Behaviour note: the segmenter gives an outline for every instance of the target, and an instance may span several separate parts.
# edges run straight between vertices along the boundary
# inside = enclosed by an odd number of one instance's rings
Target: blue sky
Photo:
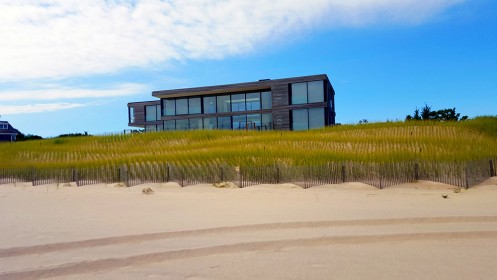
[[[49,1],[0,1],[0,116],[24,133],[36,134],[47,137],[65,133],[84,132],[95,133],[116,132],[127,128],[127,102],[152,100],[151,91],[159,90],[254,81],[265,78],[278,78],[327,73],[336,91],[337,123],[356,123],[364,118],[370,121],[402,120],[416,108],[426,103],[436,109],[456,107],[457,111],[470,117],[481,115],[497,115],[497,0],[433,0],[429,1],[399,0],[274,0],[269,3],[262,0],[191,0]]]

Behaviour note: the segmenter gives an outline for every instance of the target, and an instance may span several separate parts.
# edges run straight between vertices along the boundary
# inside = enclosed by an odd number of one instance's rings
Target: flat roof
[[[160,105],[160,100],[155,100],[151,101],[146,101],[132,102],[128,103],[128,107],[131,107],[135,105],[145,105],[143,106],[152,105]]]
[[[316,75],[277,79],[263,79],[258,81],[241,83],[220,85],[199,87],[178,89],[154,91],[152,92],[152,96],[160,98],[167,98],[200,95],[206,95],[223,93],[236,92],[266,90],[270,90],[273,83],[285,83],[300,82],[310,80],[328,80],[328,76],[325,74],[318,74],[320,75]]]

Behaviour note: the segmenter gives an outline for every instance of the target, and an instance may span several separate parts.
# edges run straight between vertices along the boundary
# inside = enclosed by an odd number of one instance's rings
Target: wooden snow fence
[[[301,166],[291,166],[282,164],[265,166],[231,166],[224,164],[198,165],[178,165],[161,162],[142,162],[119,165],[109,165],[97,167],[65,168],[14,168],[0,169],[0,184],[5,184],[25,182],[32,182],[33,186],[48,184],[74,182],[78,186],[97,184],[123,183],[127,186],[131,186],[148,183],[158,183],[175,182],[184,187],[201,184],[211,184],[223,182],[232,182],[241,187],[245,187],[262,184],[275,184],[290,183],[306,188],[322,185],[352,182],[360,182],[374,186],[381,189],[400,184],[424,180],[444,183],[466,188],[476,185],[491,177],[496,176],[496,159],[461,162],[398,162],[376,163],[348,162],[332,162],[323,165]]]

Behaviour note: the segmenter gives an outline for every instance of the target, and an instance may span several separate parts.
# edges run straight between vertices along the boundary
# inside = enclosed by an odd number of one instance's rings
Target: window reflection
[[[244,111],[246,110],[245,101],[245,94],[235,94],[231,95],[231,104],[232,112]]]
[[[293,83],[291,86],[291,104],[302,104],[311,103],[324,102],[324,81],[313,81],[311,82]]]
[[[216,97],[214,96],[211,96],[207,97],[203,97],[203,104],[204,114],[207,114],[216,113]]]
[[[213,117],[214,118],[204,118],[203,121],[203,125],[204,129],[212,130],[213,129],[217,129],[217,118]]]
[[[217,112],[221,113],[222,112],[230,112],[231,110],[230,99],[230,95],[226,95],[224,96],[217,96]]]
[[[185,99],[176,99],[176,115],[184,115],[188,114],[188,99],[184,98]]]
[[[176,128],[175,124],[175,120],[167,120],[169,121],[164,121],[164,130],[175,130]]]
[[[266,91],[268,92],[262,92],[261,95],[261,105],[262,109],[271,109],[272,107],[272,96],[270,91]]]
[[[168,116],[172,116],[176,115],[176,101],[173,99],[165,99],[164,101],[165,115]]]
[[[292,126],[293,130],[297,131],[302,130],[307,130],[308,128],[308,110],[306,109],[302,109],[300,110],[293,110],[292,113]]]
[[[176,120],[176,130],[188,130],[189,128],[189,123],[188,119],[183,119],[181,120]]]
[[[246,96],[246,110],[260,110],[261,106],[260,101],[261,103],[260,97],[260,93],[258,92],[254,93],[247,93]]]
[[[196,97],[194,98],[189,98],[188,103],[188,113],[191,114],[200,114],[201,112],[201,101],[200,97]]]
[[[218,120],[218,128],[221,129],[230,129],[232,128],[231,117],[219,117]]]
[[[189,121],[190,127],[188,127],[192,130],[199,130],[203,128],[203,122],[201,118],[196,118],[198,119],[190,119]]]
[[[246,124],[247,120],[246,119],[246,115],[241,115],[239,116],[233,116],[233,124],[232,128],[235,129],[244,129],[246,128]]]

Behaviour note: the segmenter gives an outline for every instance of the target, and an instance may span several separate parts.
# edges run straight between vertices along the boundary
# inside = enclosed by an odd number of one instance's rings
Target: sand
[[[128,188],[115,185],[99,185],[82,187],[47,185],[33,187],[28,184],[0,185],[0,279],[293,279],[497,279],[497,178],[492,178],[478,186],[454,194],[453,186],[425,181],[412,184],[405,184],[381,190],[359,183],[320,186],[304,190],[291,184],[253,186],[241,189],[217,188],[207,185],[180,187],[175,183],[142,185]],[[152,188],[153,194],[142,194],[142,188]]]

